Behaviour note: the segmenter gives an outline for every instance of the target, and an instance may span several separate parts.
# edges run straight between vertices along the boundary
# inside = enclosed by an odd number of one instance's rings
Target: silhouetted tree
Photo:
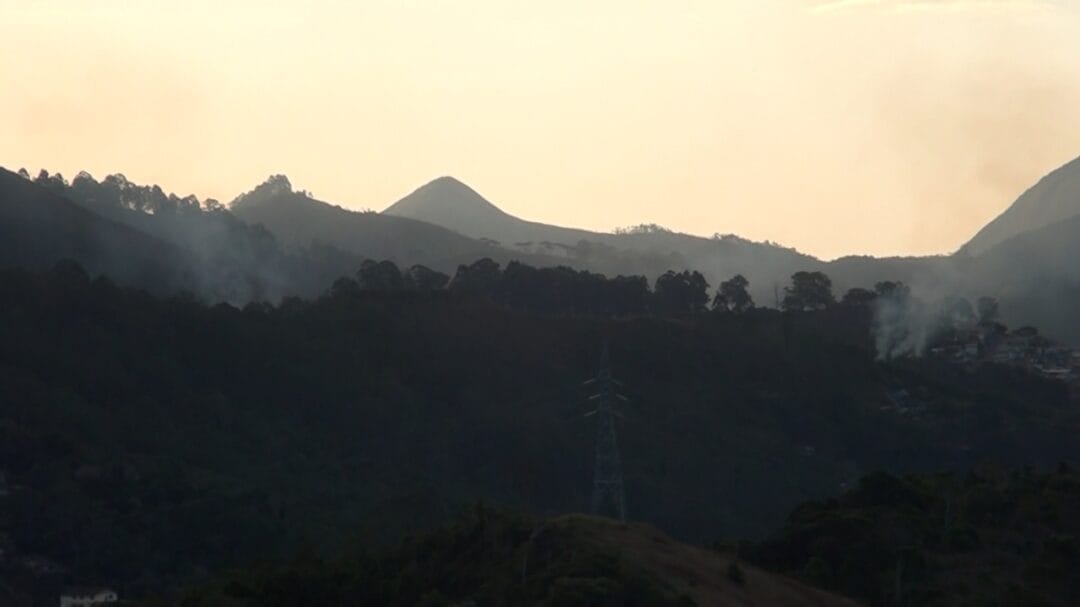
[[[676,272],[670,270],[656,280],[653,297],[655,304],[655,311],[662,314],[692,314],[704,310],[708,300],[707,290],[708,284],[703,276],[698,271],[690,271]]]
[[[643,276],[625,276],[619,275],[607,282],[607,310],[611,313],[617,315],[628,315],[643,314],[647,311],[650,294],[647,279]]]
[[[834,303],[831,279],[822,272],[811,272],[799,271],[792,276],[792,284],[784,289],[785,295],[783,300],[782,307],[785,311],[807,311],[824,309]]]
[[[351,297],[359,294],[361,290],[357,281],[348,277],[340,277],[332,285],[329,291],[331,298],[340,298]]]
[[[845,293],[841,300],[841,304],[847,306],[867,306],[876,300],[877,294],[873,291],[866,289],[857,287],[849,290]]]
[[[362,289],[372,291],[399,291],[405,289],[405,281],[400,271],[394,263],[386,260],[378,262],[371,260],[365,260],[357,273],[357,281]]]
[[[899,281],[883,281],[875,284],[875,291],[879,297],[886,297],[895,300],[903,300],[910,296],[910,287]]]
[[[490,289],[500,302],[519,309],[525,309],[550,311],[545,304],[554,293],[553,276],[543,277],[541,271],[531,266],[512,260],[497,277],[497,288]]]
[[[434,291],[444,289],[449,281],[449,276],[437,271],[422,265],[414,265],[406,272],[406,278],[409,288],[421,291]]]
[[[753,301],[747,289],[749,281],[740,274],[720,284],[712,304],[714,310],[742,313],[754,307]]]
[[[469,265],[460,265],[455,275],[449,284],[449,288],[454,291],[478,294],[493,295],[500,279],[500,267],[498,263],[489,258],[483,258]]]
[[[51,191],[56,194],[63,196],[67,196],[68,183],[59,172],[54,175],[50,175],[47,170],[42,169],[34,180],[35,183]]]

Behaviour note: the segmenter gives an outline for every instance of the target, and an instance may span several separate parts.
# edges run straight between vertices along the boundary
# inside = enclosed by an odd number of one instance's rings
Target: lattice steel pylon
[[[621,521],[626,521],[626,511],[621,460],[618,447],[615,417],[620,415],[613,405],[616,399],[627,400],[617,392],[615,387],[621,384],[611,377],[608,346],[605,342],[603,349],[600,368],[595,378],[585,381],[585,385],[596,388],[596,393],[589,397],[589,401],[596,401],[596,408],[585,415],[597,419],[597,435],[595,449],[594,477],[591,510],[592,515],[603,515],[608,507],[613,516]]]

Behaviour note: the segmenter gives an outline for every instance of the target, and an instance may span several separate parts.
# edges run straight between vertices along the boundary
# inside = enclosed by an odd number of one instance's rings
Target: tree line
[[[643,275],[609,277],[602,274],[562,266],[538,268],[514,260],[503,267],[488,257],[471,263],[460,265],[452,277],[422,265],[415,265],[403,270],[391,261],[365,261],[353,277],[340,277],[330,288],[329,295],[336,297],[355,295],[363,292],[442,291],[486,298],[513,308],[532,312],[578,314],[605,316],[631,316],[651,313],[668,316],[690,315],[704,312],[711,308],[718,311],[746,312],[755,306],[748,291],[749,281],[740,275],[722,283],[713,296],[708,296],[709,284],[700,272],[689,270],[669,270],[657,278],[652,287]]]
[[[619,316],[654,314],[664,316],[692,315],[709,311],[740,314],[758,308],[749,291],[750,281],[740,273],[722,282],[710,296],[710,284],[700,272],[692,270],[669,270],[657,278],[651,287],[646,277],[640,275],[608,277],[602,274],[562,266],[538,268],[514,260],[504,267],[488,257],[460,266],[452,277],[422,265],[401,269],[392,261],[365,260],[354,276],[340,277],[329,289],[330,296],[345,296],[364,292],[445,291],[484,297],[513,308],[535,312]],[[792,275],[790,284],[783,289],[783,298],[778,300],[779,308],[786,312],[820,311],[837,305],[848,307],[869,306],[880,300],[908,305],[915,301],[908,286],[900,282],[884,281],[876,283],[873,289],[851,288],[838,300],[834,294],[831,278],[821,271],[800,271]],[[934,305],[957,324],[994,321],[997,316],[997,301],[984,296],[973,305],[962,297],[949,297]]]

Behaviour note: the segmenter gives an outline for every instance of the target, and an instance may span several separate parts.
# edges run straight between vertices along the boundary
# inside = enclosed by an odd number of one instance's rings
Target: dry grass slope
[[[652,573],[673,588],[676,594],[689,596],[700,607],[859,607],[858,602],[811,588],[787,577],[763,571],[743,562],[737,563],[745,582],[740,584],[730,579],[727,572],[733,560],[730,556],[678,542],[650,525],[633,522],[623,524],[613,520],[579,515],[568,515],[553,520],[549,525],[571,531],[573,536],[607,551],[617,551],[621,556]]]

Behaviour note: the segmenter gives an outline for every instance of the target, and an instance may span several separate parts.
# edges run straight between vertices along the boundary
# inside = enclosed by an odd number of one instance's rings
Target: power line
[[[614,407],[614,399],[627,400],[615,390],[621,384],[611,376],[609,351],[606,341],[602,353],[599,371],[595,377],[585,382],[586,386],[592,387],[597,391],[588,399],[596,402],[596,409],[586,413],[586,417],[595,417],[597,421],[597,434],[595,452],[593,489],[591,509],[592,515],[602,515],[606,512],[621,521],[626,521],[626,511],[621,459],[618,448],[615,417],[621,415]]]

